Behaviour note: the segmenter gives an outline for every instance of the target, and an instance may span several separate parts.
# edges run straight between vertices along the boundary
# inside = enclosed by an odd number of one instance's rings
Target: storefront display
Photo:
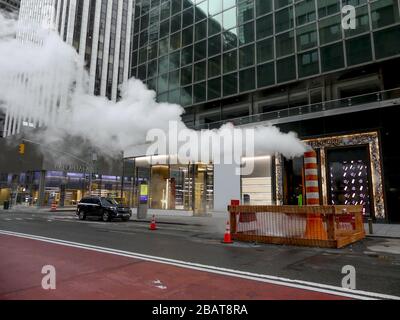
[[[214,194],[213,181],[213,166],[201,163],[195,164],[177,164],[168,156],[154,156],[152,157],[141,157],[135,158],[132,164],[135,168],[135,173],[134,182],[129,193],[132,197],[130,200],[134,207],[137,207],[138,201],[138,189],[141,184],[145,182],[149,185],[149,208],[157,210],[171,210],[192,211],[196,214],[203,214],[213,209]]]

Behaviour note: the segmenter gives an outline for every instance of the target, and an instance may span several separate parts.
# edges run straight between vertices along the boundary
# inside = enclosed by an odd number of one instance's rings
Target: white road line
[[[289,287],[339,296],[363,300],[374,300],[379,299],[400,300],[400,297],[396,296],[358,290],[352,290],[334,286],[299,280],[294,280],[281,277],[259,274],[237,270],[218,267],[182,261],[154,256],[108,248],[78,243],[57,239],[27,234],[13,232],[4,230],[0,230],[0,234],[35,240],[55,244],[98,252],[133,258],[146,261],[165,264],[195,270],[217,274],[233,277],[257,281]]]

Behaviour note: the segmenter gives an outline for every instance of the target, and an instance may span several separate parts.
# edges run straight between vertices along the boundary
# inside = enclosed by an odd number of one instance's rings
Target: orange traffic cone
[[[56,202],[52,202],[51,209],[52,212],[56,212],[57,210],[57,206]]]
[[[152,231],[158,230],[157,229],[155,216],[154,214],[151,222],[149,230],[150,229]]]
[[[305,236],[307,239],[322,240],[328,240],[328,237],[327,232],[324,227],[323,224],[322,218],[321,218],[320,214],[311,214],[307,216],[307,218]]]
[[[226,244],[232,244],[233,242],[231,238],[231,231],[230,224],[229,220],[228,220],[226,228],[226,231],[224,237],[223,243]]]

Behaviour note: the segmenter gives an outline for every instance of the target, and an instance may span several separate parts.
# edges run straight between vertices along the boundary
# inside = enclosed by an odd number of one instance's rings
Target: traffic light
[[[22,142],[19,146],[19,153],[20,155],[24,155],[25,153],[25,144],[23,143]]]

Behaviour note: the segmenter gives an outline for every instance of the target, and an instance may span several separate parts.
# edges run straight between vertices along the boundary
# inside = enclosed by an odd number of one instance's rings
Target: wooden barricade
[[[340,248],[365,238],[362,212],[363,206],[249,206],[234,205],[228,207],[230,214],[230,220],[232,239],[240,241],[292,245],[334,248]],[[313,231],[314,226],[309,223],[316,214],[321,220],[318,224],[318,229]]]

